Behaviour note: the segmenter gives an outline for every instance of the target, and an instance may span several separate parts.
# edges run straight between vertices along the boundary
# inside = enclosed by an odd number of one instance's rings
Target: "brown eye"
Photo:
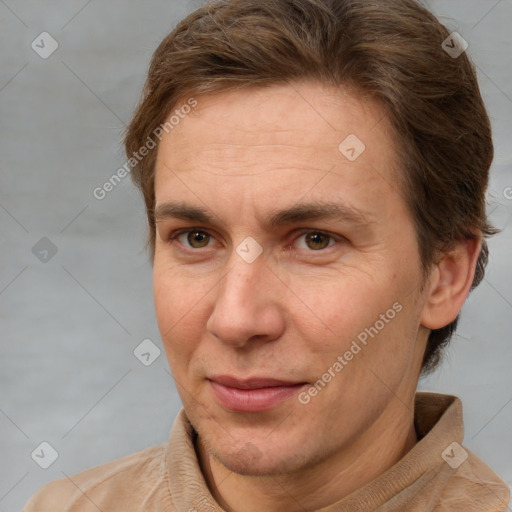
[[[325,234],[317,232],[313,232],[306,234],[306,243],[310,249],[315,250],[319,250],[327,248],[329,245],[329,241],[331,237]]]
[[[187,234],[186,239],[189,246],[197,249],[205,247],[208,245],[210,235],[201,231],[193,230],[191,231],[185,232],[177,237],[178,239],[182,236]]]

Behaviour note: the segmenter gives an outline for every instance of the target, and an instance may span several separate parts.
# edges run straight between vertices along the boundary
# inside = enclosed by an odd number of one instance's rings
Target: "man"
[[[142,100],[127,131],[125,142],[134,180],[142,192],[147,206],[157,320],[169,363],[184,407],[175,422],[168,442],[44,486],[27,504],[25,511],[232,511],[505,511],[510,498],[507,486],[479,459],[463,446],[462,405],[457,397],[415,392],[420,374],[432,371],[456,326],[458,314],[470,290],[482,280],[487,257],[485,237],[495,232],[485,217],[485,193],[493,151],[490,126],[472,66],[456,37],[414,0],[218,0],[192,13],[162,42],[153,56]]]

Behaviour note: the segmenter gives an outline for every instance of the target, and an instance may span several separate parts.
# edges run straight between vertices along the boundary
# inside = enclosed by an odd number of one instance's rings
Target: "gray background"
[[[150,265],[143,249],[145,238],[145,215],[143,203],[128,177],[101,201],[94,198],[91,191],[105,182],[124,162],[120,141],[124,124],[128,122],[141,90],[152,51],[178,20],[201,4],[197,1],[69,1],[0,0],[0,170],[0,232],[1,242],[0,293],[1,340],[0,345],[0,512],[20,510],[29,497],[43,484],[166,441],[180,402],[167,366],[154,316]],[[512,275],[510,271],[512,202],[503,195],[507,187],[512,187],[512,146],[510,140],[512,113],[512,0],[435,0],[428,4],[448,27],[459,32],[469,43],[469,52],[478,69],[481,88],[493,122],[496,150],[489,193],[489,211],[494,224],[505,231],[490,241],[491,257],[485,282],[471,295],[463,310],[460,327],[441,370],[419,384],[421,389],[459,395],[464,405],[466,432],[465,445],[486,461],[508,484],[512,484],[512,343]],[[147,368],[134,357],[133,349],[147,337],[162,349],[162,354]],[[30,454],[44,440],[58,450],[58,459],[46,470],[39,468]],[[31,47],[32,41],[45,30],[57,40],[60,47],[47,59],[40,58]],[[45,262],[36,257],[31,248],[44,236],[57,247],[57,253]]]

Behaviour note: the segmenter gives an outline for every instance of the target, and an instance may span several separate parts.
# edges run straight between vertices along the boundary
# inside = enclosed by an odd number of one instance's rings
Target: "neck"
[[[337,502],[376,478],[397,462],[417,443],[417,439],[412,411],[405,417],[403,404],[398,404],[394,407],[388,408],[374,424],[349,446],[318,463],[294,473],[260,477],[240,475],[230,471],[211,455],[199,437],[196,447],[202,472],[212,495],[227,512],[254,512],[263,510],[274,512],[285,510],[293,512],[315,511]]]

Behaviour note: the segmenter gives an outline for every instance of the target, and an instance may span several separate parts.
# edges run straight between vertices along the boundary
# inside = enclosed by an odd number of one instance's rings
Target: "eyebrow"
[[[356,208],[335,202],[313,202],[311,203],[303,203],[297,204],[289,208],[278,211],[274,210],[266,217],[266,223],[269,227],[273,228],[284,225],[297,223],[309,220],[320,219],[331,219],[359,225],[371,224],[375,221],[366,213]],[[181,202],[171,201],[167,201],[157,206],[155,210],[155,218],[156,222],[171,218],[176,218],[193,221],[198,223],[214,225],[215,222],[206,209]]]

